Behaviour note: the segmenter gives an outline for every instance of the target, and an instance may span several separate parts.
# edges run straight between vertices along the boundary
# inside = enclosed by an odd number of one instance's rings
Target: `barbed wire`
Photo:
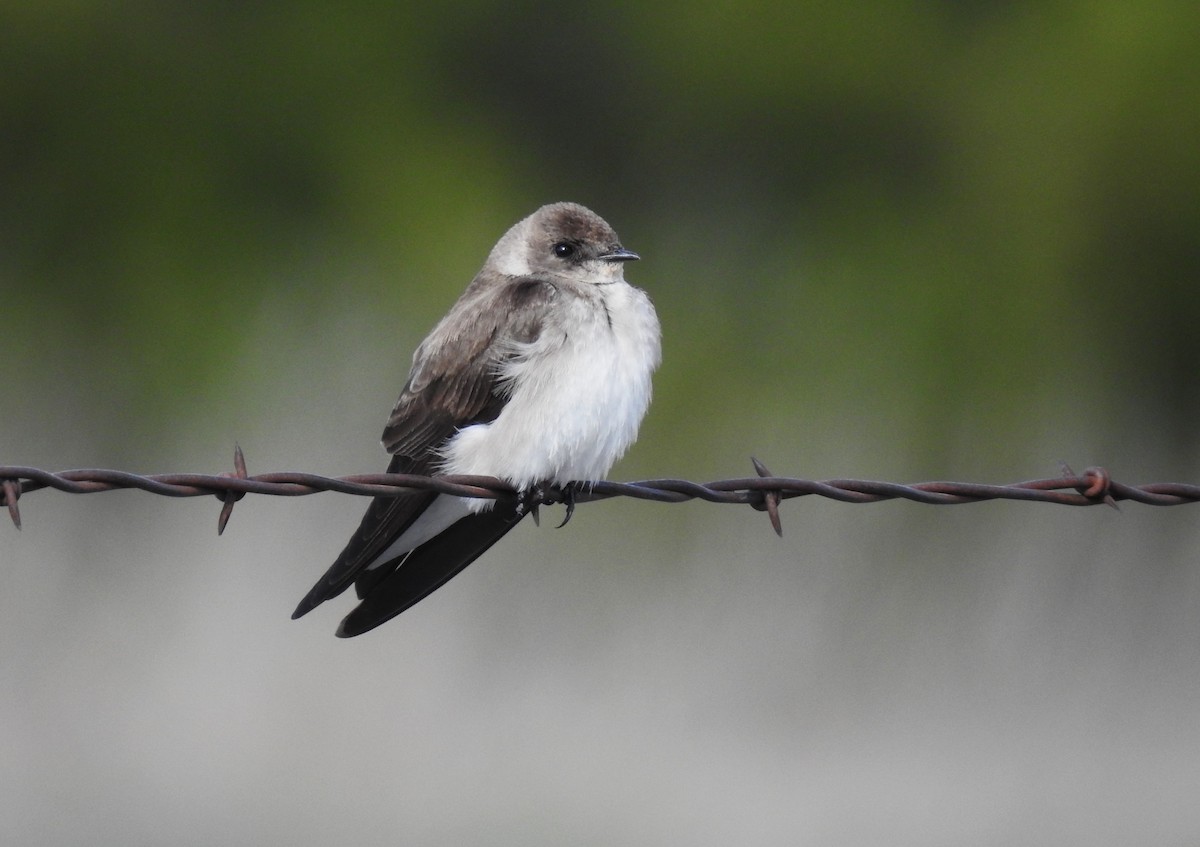
[[[752,459],[757,476],[699,483],[681,479],[652,479],[633,482],[595,481],[543,488],[533,494],[533,505],[573,504],[619,497],[666,503],[679,503],[697,499],[713,503],[747,505],[768,513],[774,531],[782,535],[779,506],[783,500],[812,495],[848,503],[869,503],[899,499],[930,505],[951,505],[996,500],[1016,500],[1074,506],[1111,505],[1126,499],[1155,507],[1200,502],[1200,485],[1183,483],[1153,483],[1136,486],[1115,482],[1104,468],[1090,467],[1077,475],[1063,463],[1060,476],[999,485],[967,482],[937,481],[910,484],[854,479],[813,480],[774,476],[758,459]],[[520,493],[498,478],[483,476],[434,476],[388,473],[328,477],[312,473],[287,471],[248,475],[241,447],[235,449],[234,471],[217,474],[175,473],[143,475],[108,469],[85,469],[54,472],[23,466],[0,466],[0,499],[17,529],[22,528],[18,500],[24,494],[46,488],[79,495],[117,489],[136,489],[166,497],[215,496],[223,502],[218,522],[218,534],[224,531],[235,503],[247,494],[299,497],[328,491],[359,496],[395,496],[416,490],[473,498],[512,499]]]

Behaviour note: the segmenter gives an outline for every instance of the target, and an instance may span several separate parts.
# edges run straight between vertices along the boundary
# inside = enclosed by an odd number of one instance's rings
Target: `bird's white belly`
[[[575,302],[569,334],[545,330],[538,340],[519,349],[502,371],[512,390],[510,399],[493,422],[465,427],[447,441],[442,450],[444,474],[496,476],[523,490],[537,484],[600,480],[634,440],[651,398],[651,375],[660,360],[659,326],[652,306],[644,293],[623,284],[607,292],[605,309],[584,301]],[[371,569],[428,541],[465,516],[492,508],[494,500],[440,495],[414,523],[369,565]]]
[[[510,381],[512,396],[494,421],[464,428],[443,448],[445,473],[495,475],[523,489],[538,483],[600,480],[636,438],[638,428],[650,401],[650,376],[658,361],[658,327],[652,309],[642,293],[626,287],[608,313],[594,312],[594,319],[577,324],[569,336],[546,332],[506,366],[505,377]],[[488,501],[473,501],[474,511],[491,505]]]

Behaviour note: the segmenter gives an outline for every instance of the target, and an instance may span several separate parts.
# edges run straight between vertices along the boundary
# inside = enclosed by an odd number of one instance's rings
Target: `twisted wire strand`
[[[775,476],[758,459],[753,459],[757,476],[700,483],[668,478],[626,482],[595,481],[565,487],[553,486],[536,492],[535,504],[574,503],[624,497],[664,503],[679,503],[697,499],[717,504],[743,504],[767,512],[776,533],[782,533],[778,507],[783,500],[812,495],[847,503],[871,503],[897,498],[930,505],[950,505],[996,500],[1017,500],[1075,506],[1111,505],[1126,499],[1155,507],[1200,502],[1200,485],[1183,483],[1153,483],[1136,486],[1116,482],[1103,468],[1091,467],[1077,475],[1064,465],[1061,476],[1000,485],[967,482],[937,481],[908,484],[870,480],[848,479],[813,480]],[[432,476],[380,473],[333,477],[290,471],[248,475],[242,449],[236,448],[233,472],[217,474],[173,473],[143,475],[111,469],[83,469],[52,472],[27,466],[0,466],[0,499],[17,529],[22,525],[17,501],[24,494],[47,488],[79,495],[117,489],[136,489],[166,497],[214,496],[223,501],[217,532],[224,531],[234,503],[246,495],[304,496],[327,491],[360,496],[393,496],[416,489],[465,497],[500,499],[519,495],[512,486],[496,478],[483,476]]]

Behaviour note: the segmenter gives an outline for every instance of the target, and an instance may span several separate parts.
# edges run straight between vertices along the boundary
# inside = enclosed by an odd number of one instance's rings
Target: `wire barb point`
[[[244,492],[229,490],[217,495],[223,502],[218,521],[218,536],[222,535],[231,516],[234,504],[244,496]],[[235,450],[234,463],[235,469],[233,473],[223,472],[220,477],[244,479],[248,477],[247,468],[243,452],[239,444],[235,443]]]
[[[15,480],[6,478],[2,482],[3,498],[7,506],[8,513],[18,531],[22,528],[21,520],[18,505],[18,499],[20,495],[21,488],[19,482]]]
[[[762,505],[754,504],[756,508],[765,508],[772,526],[777,536],[783,537],[779,507],[781,499],[780,491],[762,491]],[[774,477],[773,475],[759,459],[751,457],[752,464],[760,478]]]

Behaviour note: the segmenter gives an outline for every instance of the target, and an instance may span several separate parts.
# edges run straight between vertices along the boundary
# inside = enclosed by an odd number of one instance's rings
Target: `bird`
[[[392,455],[388,473],[494,476],[513,486],[518,496],[491,500],[416,490],[374,498],[344,550],[294,610],[295,620],[354,585],[359,601],[336,630],[339,637],[353,637],[374,629],[428,596],[479,557],[532,511],[550,486],[567,491],[569,520],[576,485],[601,480],[635,440],[651,399],[651,379],[661,360],[661,327],[649,296],[624,280],[625,265],[641,257],[622,245],[612,227],[592,210],[573,202],[547,204],[506,230],[459,299],[414,351],[410,373],[383,431],[382,445]]]

